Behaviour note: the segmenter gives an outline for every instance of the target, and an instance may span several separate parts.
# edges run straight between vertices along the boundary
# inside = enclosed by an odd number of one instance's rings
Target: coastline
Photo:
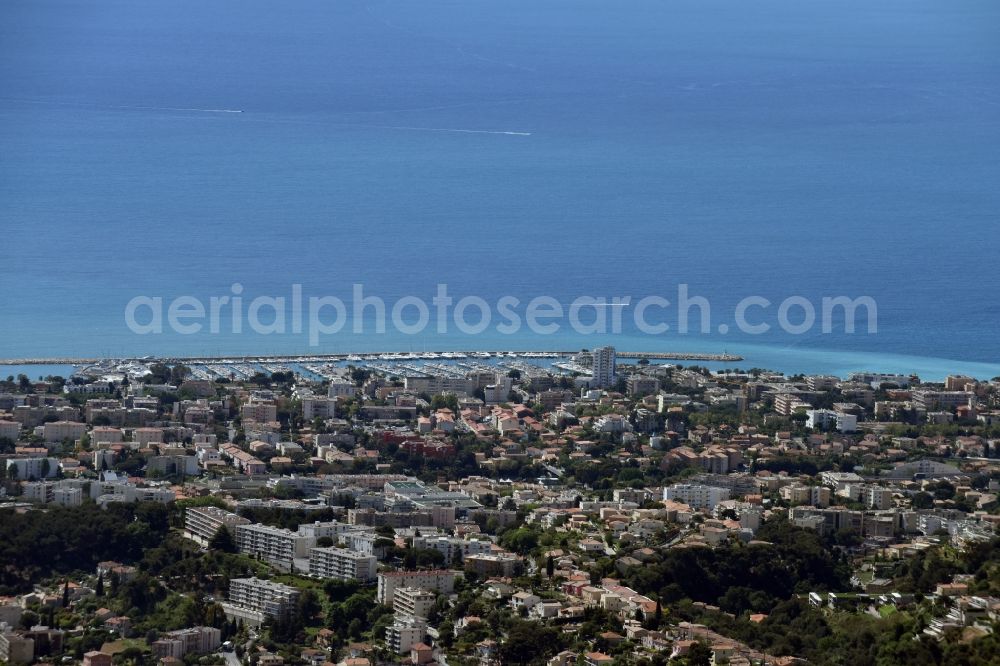
[[[629,362],[645,357],[655,362],[695,363],[716,370],[731,368],[759,368],[792,374],[821,374],[845,377],[854,372],[867,371],[917,375],[926,381],[942,381],[950,374],[963,374],[985,380],[1000,376],[1000,364],[956,359],[875,352],[866,352],[739,344],[731,345],[725,353],[689,351],[633,351],[639,346],[635,340],[619,340],[619,358]],[[398,349],[387,352],[364,351],[323,354],[259,354],[195,355],[173,354],[138,356],[8,359],[0,359],[0,378],[23,373],[32,378],[48,375],[68,376],[77,367],[110,360],[145,362],[163,361],[170,363],[190,362],[225,363],[229,362],[294,363],[298,360],[321,363],[349,363],[348,359],[359,356],[413,354],[412,350]],[[577,353],[578,349],[563,351],[528,352],[524,349],[504,351],[504,356],[513,353],[524,359],[525,352],[539,354],[535,360],[560,359]],[[435,349],[434,353],[475,354],[486,350],[467,351]],[[595,339],[586,348],[601,346]],[[496,358],[496,352],[489,352]]]

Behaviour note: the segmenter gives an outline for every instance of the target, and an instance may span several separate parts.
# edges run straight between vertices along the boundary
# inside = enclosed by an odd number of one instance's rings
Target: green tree
[[[209,542],[209,548],[226,553],[236,553],[237,549],[235,541],[227,526],[221,525],[215,534]]]

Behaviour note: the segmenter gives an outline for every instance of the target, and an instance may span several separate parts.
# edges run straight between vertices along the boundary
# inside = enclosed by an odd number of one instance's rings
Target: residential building
[[[229,601],[222,604],[227,616],[233,619],[240,619],[253,626],[259,626],[265,619],[285,617],[294,608],[300,594],[298,589],[278,583],[253,577],[230,580]]]
[[[406,615],[396,615],[393,624],[386,628],[386,642],[390,650],[397,654],[408,654],[413,646],[422,643],[427,629],[426,620]]]
[[[0,661],[9,664],[30,664],[34,659],[34,640],[8,631],[0,631]]]
[[[376,600],[387,606],[391,605],[396,589],[403,587],[413,587],[449,595],[454,589],[455,572],[446,570],[432,570],[430,571],[406,571],[384,572],[377,575],[378,584]]]
[[[452,563],[458,558],[464,559],[471,555],[489,553],[492,549],[492,543],[488,541],[470,540],[446,536],[421,536],[413,538],[413,547],[420,549],[431,549],[436,550],[442,554],[446,563]]]
[[[427,618],[438,596],[433,592],[419,588],[403,587],[395,590],[392,607],[395,612],[418,618]]]
[[[659,382],[656,378],[639,375],[631,375],[627,381],[627,392],[630,397],[641,397],[645,395],[652,395],[657,393],[659,389]]]
[[[58,459],[49,457],[42,457],[38,458],[24,458],[8,459],[6,462],[8,478],[15,478],[19,480],[28,480],[52,478],[57,475],[59,467],[59,463]]]
[[[596,388],[606,388],[614,385],[616,380],[616,349],[612,346],[605,346],[597,348],[592,351],[592,374],[590,382],[590,386]]]
[[[0,439],[6,439],[12,442],[16,442],[19,438],[21,427],[20,423],[12,421],[0,420]]]
[[[87,430],[87,424],[70,421],[55,421],[43,425],[43,439],[49,443],[57,443],[66,440],[75,441],[83,436]]]
[[[240,551],[267,562],[286,572],[290,571],[294,568],[296,559],[306,560],[309,556],[309,549],[315,545],[315,539],[297,533],[287,529],[252,523],[237,525],[235,534],[237,546]]]
[[[82,666],[112,666],[112,655],[97,651],[91,651],[86,653],[85,652],[82,662]]]
[[[219,629],[212,627],[199,626],[170,632],[163,635],[151,644],[153,656],[159,658],[170,657],[181,659],[188,654],[203,654],[215,651],[221,645],[221,633]]]
[[[523,559],[511,553],[485,553],[470,555],[463,560],[464,570],[473,572],[482,577],[487,576],[500,576],[509,577],[519,574],[523,567]]]
[[[185,535],[201,544],[206,546],[217,533],[221,527],[225,526],[235,539],[237,526],[250,524],[249,520],[234,513],[226,511],[217,507],[208,506],[204,507],[192,507],[185,510]]]
[[[809,410],[806,412],[807,416],[806,426],[812,429],[823,430],[833,428],[842,433],[854,433],[857,429],[857,415],[837,411],[821,409],[823,410]]]
[[[675,484],[664,488],[664,500],[680,502],[688,505],[695,509],[713,510],[718,503],[731,498],[729,489],[697,484]]]
[[[344,548],[329,547],[311,548],[309,552],[309,571],[310,575],[322,578],[331,578],[341,580],[356,580],[367,582],[375,579],[377,571],[377,561],[376,557]]]
[[[863,502],[868,508],[876,510],[883,510],[892,508],[893,504],[892,491],[886,488],[882,488],[877,486],[866,486],[862,491],[861,498]]]

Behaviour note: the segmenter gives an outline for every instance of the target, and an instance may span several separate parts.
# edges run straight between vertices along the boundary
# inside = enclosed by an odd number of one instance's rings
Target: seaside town
[[[997,664],[1000,652],[1000,379],[952,375],[937,383],[914,376],[861,372],[846,377],[784,374],[756,368],[722,370],[604,347],[568,355],[460,354],[351,356],[332,362],[130,360],[87,364],[68,377],[11,376],[0,382],[0,662],[7,664],[310,666],[545,664],[551,666],[602,665]]]

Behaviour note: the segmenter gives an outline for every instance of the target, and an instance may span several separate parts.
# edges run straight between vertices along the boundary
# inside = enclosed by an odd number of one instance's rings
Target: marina
[[[150,367],[157,362],[169,365],[183,364],[189,368],[193,379],[209,381],[246,381],[260,374],[290,373],[307,380],[331,380],[342,378],[347,368],[354,368],[389,377],[417,377],[460,378],[471,372],[516,371],[526,378],[552,373],[566,375],[586,374],[590,370],[578,362],[579,351],[451,351],[447,352],[392,352],[357,354],[215,357],[146,357],[113,359],[70,358],[0,359],[0,375],[4,374],[4,367],[28,373],[30,368],[62,369],[59,373],[68,375],[140,379],[150,373]],[[619,359],[645,359],[651,362],[686,360],[726,362],[743,360],[739,355],[618,351]]]

